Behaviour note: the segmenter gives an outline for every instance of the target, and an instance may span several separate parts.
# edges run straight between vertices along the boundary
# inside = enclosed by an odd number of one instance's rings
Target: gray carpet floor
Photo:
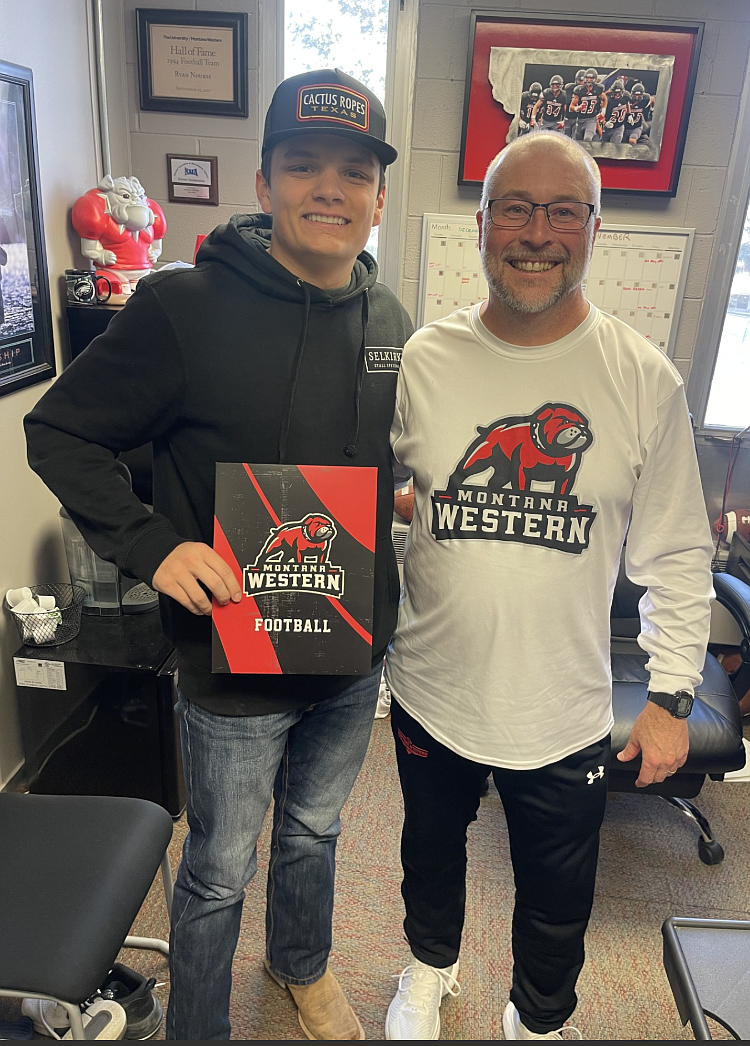
[[[603,832],[596,900],[587,940],[587,961],[579,982],[579,1006],[573,1020],[587,1040],[691,1040],[691,1030],[682,1028],[662,965],[661,924],[670,915],[750,919],[750,783],[707,782],[697,801],[727,853],[723,863],[709,868],[697,855],[698,830],[687,819],[656,797],[625,794],[611,795]],[[403,936],[398,847],[402,812],[389,720],[376,721],[366,762],[342,817],[344,828],[339,847],[337,896],[331,965],[360,1016],[368,1039],[384,1039],[383,1022],[398,974],[409,958]],[[500,799],[492,786],[470,831],[467,917],[461,957],[461,995],[443,1002],[441,1039],[502,1039],[501,1014],[507,1001],[511,967],[509,933],[513,893],[504,816]],[[268,825],[259,844],[259,872],[248,888],[234,973],[232,1005],[233,1038],[251,1040],[304,1039],[290,996],[267,978],[262,968]],[[133,928],[140,935],[166,936],[168,926],[158,878]],[[152,954],[127,950],[119,959],[160,982],[157,992],[166,1005],[168,982],[166,961]],[[176,825],[170,854],[175,869],[185,831],[184,817]],[[0,1017],[17,1013],[16,1004],[0,1000]],[[731,1038],[719,1025],[711,1022],[714,1038]]]

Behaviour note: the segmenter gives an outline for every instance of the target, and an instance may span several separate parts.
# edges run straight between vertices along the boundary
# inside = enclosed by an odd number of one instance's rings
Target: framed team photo
[[[0,61],[0,396],[49,380],[56,374],[37,147],[32,70]]]
[[[519,16],[472,10],[458,179],[458,185],[481,185],[486,168],[499,150],[518,136],[541,131],[565,134],[579,141],[598,161],[604,193],[675,196],[677,189],[703,32],[703,22],[658,20],[542,15]]]
[[[626,56],[626,65],[619,62],[624,56],[610,53],[587,54],[585,66],[575,60],[580,54],[560,51],[543,53],[519,48],[492,48],[490,54],[490,80],[493,86],[493,98],[508,112],[515,110],[506,141],[538,129],[559,131],[579,141],[595,156],[623,160],[659,161],[665,117],[670,92],[673,56]],[[522,86],[521,96],[512,86],[520,82]]]

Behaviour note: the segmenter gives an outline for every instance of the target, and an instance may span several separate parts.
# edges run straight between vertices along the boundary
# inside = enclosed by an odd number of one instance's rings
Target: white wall
[[[631,0],[620,9],[629,16],[698,19],[706,22],[696,88],[677,196],[670,199],[606,195],[603,202],[604,222],[689,227],[697,230],[679,325],[674,362],[686,379],[696,348],[696,335],[711,256],[715,243],[718,216],[750,49],[750,0]],[[422,213],[433,212],[474,214],[479,196],[477,188],[457,186],[457,177],[471,9],[496,10],[511,14],[540,11],[551,6],[535,0],[465,0],[420,0],[418,50],[404,270],[400,290],[402,301],[413,317],[416,313]],[[616,15],[616,9],[604,0],[567,0],[555,13],[581,15]]]
[[[61,364],[61,349],[66,342],[61,280],[64,269],[79,264],[68,216],[73,199],[92,184],[96,176],[95,137],[90,87],[87,16],[88,0],[2,0],[0,7],[0,59],[33,69],[44,225],[58,372]],[[28,469],[21,420],[50,384],[46,382],[0,397],[0,446],[2,450],[3,511],[0,517],[0,595],[9,587],[69,580],[57,516],[58,502]],[[23,760],[18,730],[12,655],[20,640],[6,610],[0,611],[0,788],[14,774]]]

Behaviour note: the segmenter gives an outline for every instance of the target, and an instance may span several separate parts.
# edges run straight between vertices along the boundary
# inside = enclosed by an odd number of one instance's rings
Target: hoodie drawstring
[[[278,448],[280,464],[284,464],[290,428],[294,401],[307,335],[311,303],[309,288],[302,280],[298,280],[298,285],[302,288],[304,296],[304,310],[302,327],[292,366],[292,374],[283,415]],[[361,393],[364,375],[367,329],[369,317],[369,291],[365,290],[362,295],[362,336],[357,361],[354,396],[354,423],[351,437],[343,452],[350,458],[356,456],[360,425],[360,411]]]
[[[362,336],[358,358],[355,385],[355,397],[354,402],[355,418],[352,436],[348,444],[344,449],[345,455],[350,458],[356,456],[360,424],[360,405],[365,363],[366,338],[369,315],[369,301],[368,292],[366,289],[362,296]]]
[[[302,288],[304,296],[304,310],[302,328],[295,354],[292,369],[292,375],[283,416],[279,440],[279,463],[284,465],[294,399],[300,371],[303,353],[306,341],[310,310],[310,294],[308,286],[303,281],[298,279],[297,283]]]

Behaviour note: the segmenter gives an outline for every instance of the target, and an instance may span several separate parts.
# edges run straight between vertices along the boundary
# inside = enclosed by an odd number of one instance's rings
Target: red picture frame
[[[580,52],[615,52],[674,56],[673,71],[658,162],[598,157],[604,193],[656,195],[671,197],[676,195],[699,59],[704,23],[696,21],[644,20],[599,16],[595,18],[530,14],[517,16],[488,11],[472,10],[458,177],[458,185],[481,186],[487,166],[505,143],[513,117],[494,99],[488,77],[491,47],[495,47]]]

